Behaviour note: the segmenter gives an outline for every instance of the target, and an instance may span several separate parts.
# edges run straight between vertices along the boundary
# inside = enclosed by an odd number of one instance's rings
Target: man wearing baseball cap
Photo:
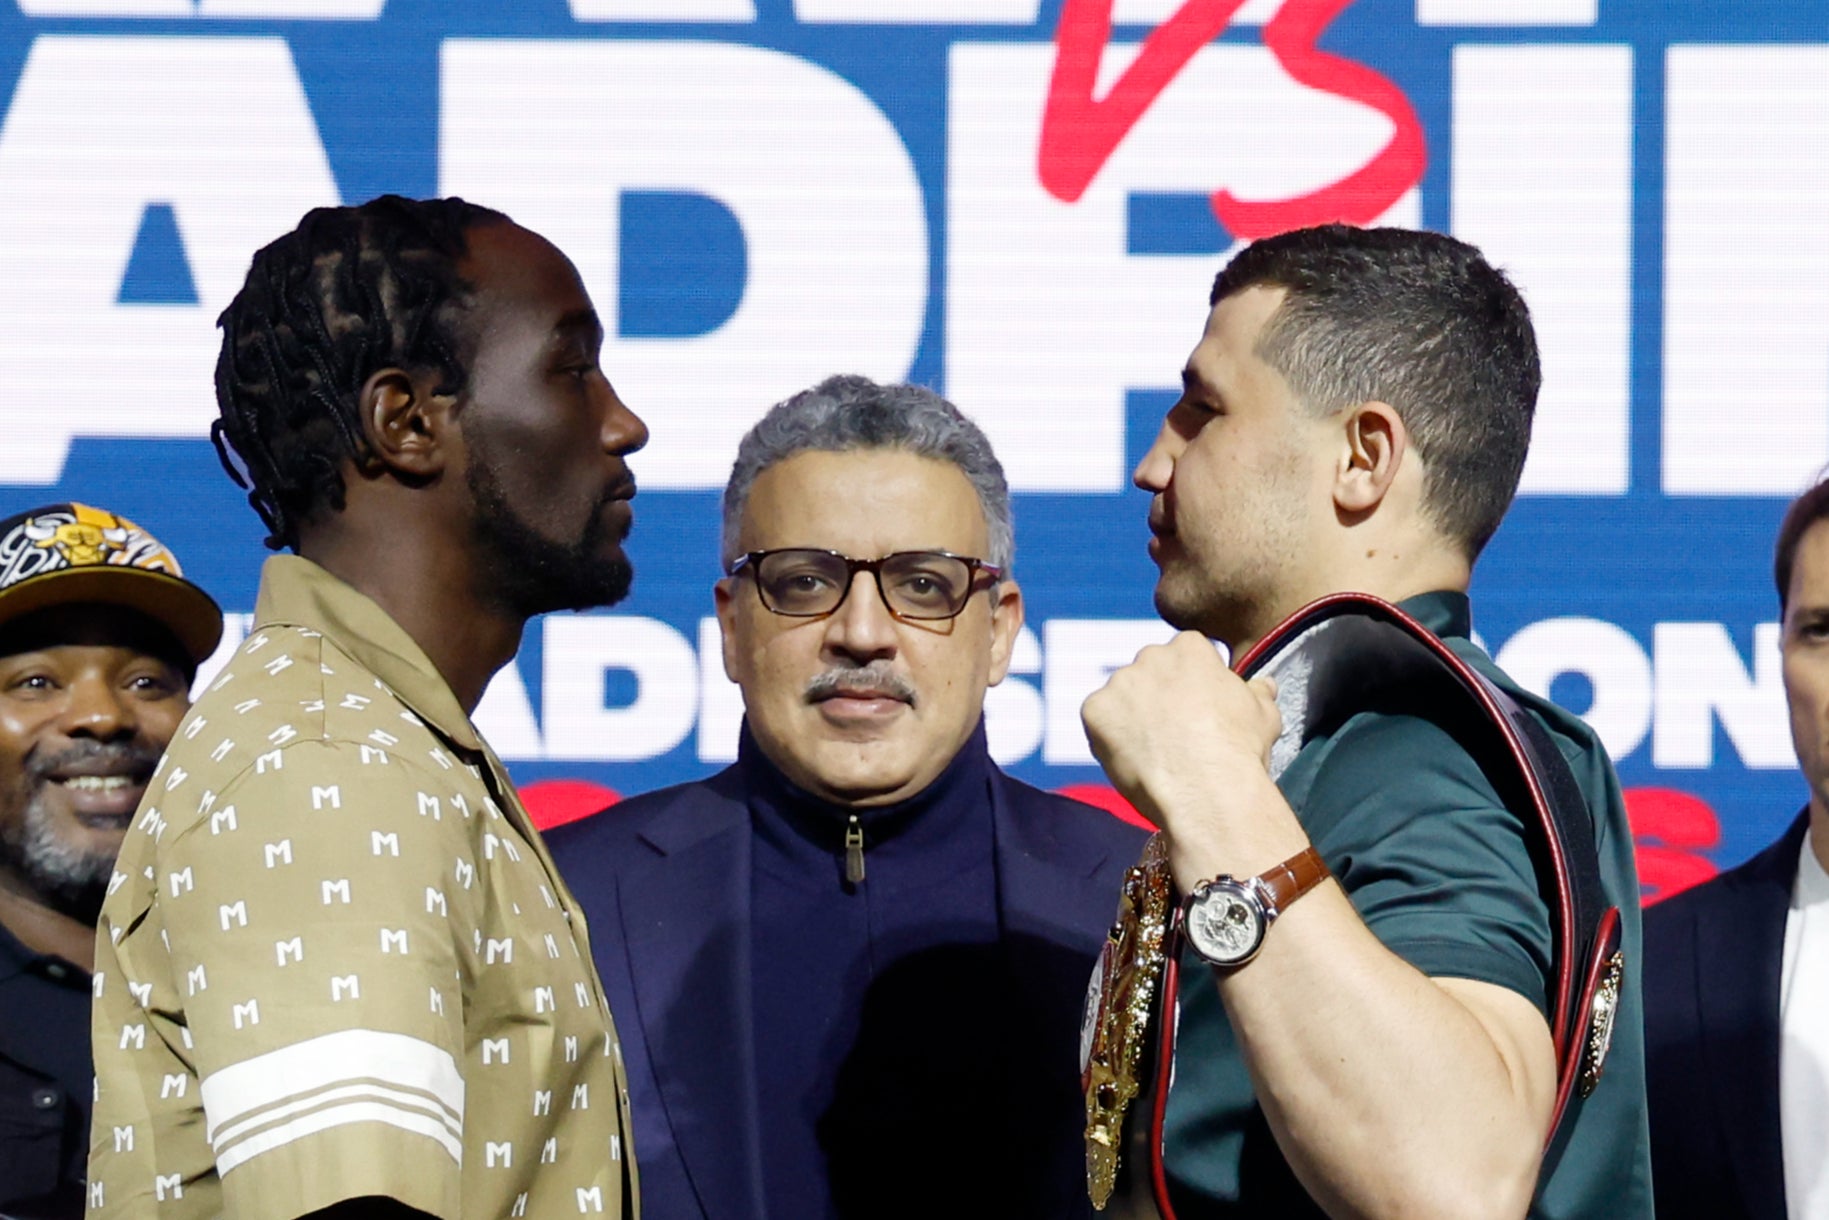
[[[79,504],[55,504],[0,521],[0,1214],[22,1220],[81,1215],[91,1096],[89,1016],[95,925],[121,840],[163,751],[189,705],[188,690],[198,665],[214,650],[222,632],[222,614],[210,596],[184,578],[175,557],[145,530],[113,513]]]

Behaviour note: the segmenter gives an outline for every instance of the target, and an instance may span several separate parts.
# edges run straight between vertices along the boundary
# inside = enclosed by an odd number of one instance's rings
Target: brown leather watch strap
[[[1269,896],[1274,914],[1283,912],[1295,901],[1330,875],[1328,867],[1314,847],[1310,846],[1291,858],[1259,875],[1256,879],[1263,885]]]

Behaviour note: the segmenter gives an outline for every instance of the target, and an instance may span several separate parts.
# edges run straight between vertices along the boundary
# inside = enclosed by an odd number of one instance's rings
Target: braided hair
[[[466,377],[452,324],[470,289],[457,270],[470,228],[509,221],[504,214],[458,199],[413,200],[386,194],[356,207],[318,208],[306,214],[296,229],[256,252],[243,287],[218,320],[224,337],[214,377],[219,414],[210,431],[219,459],[269,529],[268,548],[297,548],[301,524],[327,509],[341,511],[346,501],[342,465],[369,458],[358,398],[367,377],[388,366],[437,372],[439,394],[461,393]]]

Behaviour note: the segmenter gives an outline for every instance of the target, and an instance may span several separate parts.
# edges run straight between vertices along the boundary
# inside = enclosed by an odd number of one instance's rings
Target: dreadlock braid
[[[498,212],[454,198],[418,201],[386,194],[357,207],[319,208],[307,213],[295,230],[256,252],[243,287],[218,320],[224,336],[214,379],[220,415],[210,430],[219,458],[268,528],[269,548],[297,547],[301,523],[326,510],[341,511],[345,503],[344,465],[369,456],[359,412],[360,389],[372,373],[391,366],[438,373],[440,393],[461,393],[466,374],[450,327],[470,288],[457,272],[469,228],[509,220]]]

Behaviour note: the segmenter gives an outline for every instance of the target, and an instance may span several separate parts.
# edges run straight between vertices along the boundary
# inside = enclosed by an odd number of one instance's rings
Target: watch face
[[[1261,907],[1245,895],[1235,882],[1216,882],[1189,903],[1186,918],[1187,935],[1194,948],[1207,960],[1221,965],[1236,964],[1248,959],[1257,949],[1264,936],[1265,924]]]

